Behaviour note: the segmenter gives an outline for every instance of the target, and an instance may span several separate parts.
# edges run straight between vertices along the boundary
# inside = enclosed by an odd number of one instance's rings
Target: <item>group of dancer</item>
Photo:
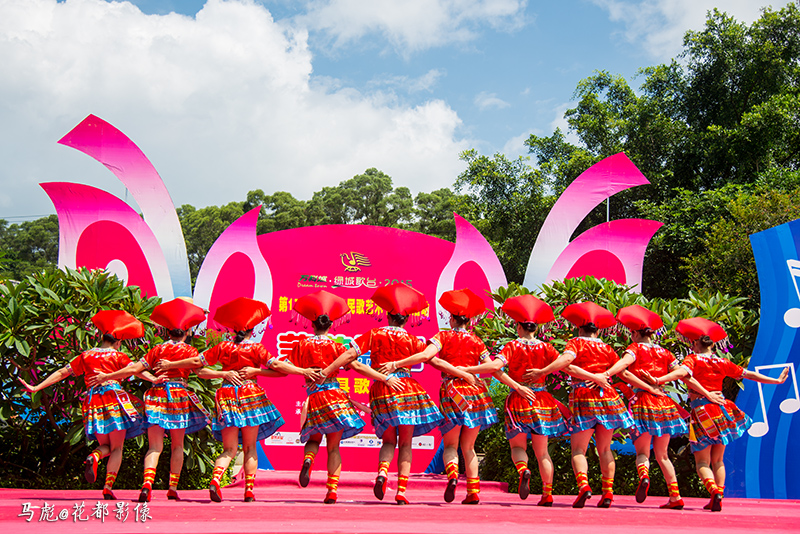
[[[340,387],[335,375],[345,366],[372,380],[369,397],[372,425],[382,442],[373,494],[382,501],[388,488],[389,466],[398,450],[395,503],[409,504],[406,494],[412,459],[412,438],[439,428],[447,477],[443,500],[453,502],[458,484],[460,447],[466,471],[466,495],[461,504],[479,504],[480,484],[475,443],[478,433],[499,421],[485,382],[476,375],[489,373],[512,390],[505,403],[505,431],[519,476],[519,497],[524,500],[529,496],[531,472],[526,451],[530,439],[543,487],[538,506],[552,506],[553,463],[548,453],[548,438],[569,436],[578,494],[572,506],[581,509],[593,495],[588,482],[587,447],[594,436],[602,477],[599,508],[612,506],[615,464],[610,442],[616,429],[628,429],[634,441],[639,482],[635,499],[641,504],[648,495],[650,444],[669,488],[669,501],[660,508],[684,508],[668,449],[670,437],[689,434],[697,471],[709,493],[708,510],[721,511],[725,480],[723,457],[726,444],[741,436],[752,421],[720,393],[724,377],[777,384],[786,381],[788,368],[776,379],[739,367],[716,353],[715,345],[728,337],[721,326],[704,318],[683,319],[675,329],[690,344],[692,352],[681,361],[652,340],[664,323],[656,313],[636,305],[620,309],[616,315],[591,301],[566,306],[561,316],[577,328],[577,337],[570,339],[562,353],[535,336],[556,319],[550,306],[531,294],[507,298],[501,310],[516,323],[517,339],[509,342],[492,358],[484,342],[469,330],[470,323],[486,311],[484,300],[468,289],[446,291],[438,301],[450,314],[450,330],[442,330],[426,342],[404,330],[408,317],[429,307],[423,294],[402,283],[378,288],[371,300],[387,314],[387,324],[362,334],[350,348],[336,342],[327,331],[350,312],[345,300],[322,289],[296,300],[293,310],[309,322],[315,334],[296,343],[287,359],[276,358],[253,338],[253,328],[270,316],[266,303],[242,297],[217,308],[212,321],[236,333],[234,339],[221,342],[201,354],[185,341],[191,328],[207,320],[204,310],[185,299],[176,299],[157,306],[150,319],[165,329],[170,340],[153,348],[135,364],[121,350],[121,342],[143,336],[144,325],[125,311],[103,310],[91,319],[102,334],[101,346],[85,352],[35,386],[19,379],[30,392],[42,390],[72,375],[84,374],[88,390],[82,406],[86,437],[99,443],[85,461],[85,478],[93,484],[101,458],[108,457],[103,497],[115,500],[112,489],[121,464],[123,441],[147,432],[149,441],[139,502],[149,502],[166,431],[170,434],[171,451],[168,499],[179,500],[177,488],[183,463],[183,437],[211,425],[214,436],[224,449],[216,461],[209,489],[211,501],[222,502],[221,477],[241,446],[244,458],[245,501],[255,501],[256,446],[285,422],[255,379],[259,376],[303,375],[308,395],[302,412],[301,439],[305,451],[298,483],[307,487],[323,435],[327,446],[326,504],[336,504],[341,466],[340,441],[358,434],[366,426],[353,402]],[[216,394],[215,413],[211,415],[185,383],[192,369],[202,379],[224,379]],[[442,373],[439,407],[412,376],[409,368],[424,361]],[[546,390],[547,375],[562,370],[573,378],[568,407],[561,404]],[[630,332],[631,342],[622,357],[600,339],[599,332],[619,323]],[[661,385],[680,379],[688,384],[691,415],[663,391]],[[142,402],[123,391],[119,381],[133,375],[152,383]],[[633,388],[628,407],[610,380],[617,374]],[[369,353],[369,366],[358,360],[360,355]]]

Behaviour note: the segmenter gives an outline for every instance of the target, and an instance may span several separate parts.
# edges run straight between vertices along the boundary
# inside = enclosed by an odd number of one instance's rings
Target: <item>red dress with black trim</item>
[[[191,371],[187,369],[178,369],[172,368],[160,374],[167,377],[167,381],[153,385],[144,395],[146,426],[159,426],[165,429],[184,429],[185,434],[191,434],[205,428],[209,422],[209,415],[195,394],[187,388],[187,379]],[[140,361],[146,369],[152,370],[162,360],[171,362],[196,357],[199,352],[190,345],[182,342],[168,341],[152,348]]]
[[[691,407],[692,405],[690,439],[692,451],[696,452],[714,444],[728,444],[740,437],[752,425],[752,420],[737,407],[733,401],[726,399],[725,404],[720,406],[709,401],[690,390]],[[747,370],[714,353],[699,354],[691,353],[684,358],[682,365],[709,392],[721,392],[724,377],[728,377],[738,380],[743,379]]]
[[[529,401],[514,390],[507,396],[505,406],[506,415],[505,422],[505,432],[508,440],[524,432],[530,439],[534,434],[552,437],[561,436],[568,432],[567,418],[570,412],[547,391],[545,386],[546,375],[532,382],[525,380],[524,375],[531,369],[542,369],[560,357],[558,351],[550,344],[534,338],[529,340],[520,338],[507,343],[496,357],[506,363],[508,375],[517,382],[533,390],[535,397],[534,401]]]
[[[484,381],[479,378],[474,386],[466,381],[443,372],[440,390],[440,409],[444,417],[439,430],[444,435],[459,425],[484,430],[499,421],[496,411]],[[485,345],[478,337],[464,329],[456,329],[448,331],[441,331],[428,341],[439,350],[438,357],[454,366],[472,367],[478,365],[490,356]]]
[[[212,423],[212,432],[216,440],[222,441],[222,429],[230,427],[242,428],[249,427],[258,427],[257,440],[263,440],[275,433],[284,423],[281,414],[267,396],[263,388],[254,380],[246,380],[241,387],[225,381],[216,391],[216,404],[217,414]],[[261,343],[245,340],[238,344],[231,341],[223,341],[202,354],[201,359],[205,365],[221,364],[223,372],[240,370],[246,367],[269,368],[275,359]],[[242,434],[239,430],[239,442],[242,443]]]
[[[585,381],[573,381],[569,399],[572,416],[571,425],[573,434],[600,425],[607,429],[628,428],[635,426],[633,420],[618,392],[613,388],[595,388]],[[572,365],[594,374],[605,372],[618,361],[619,357],[611,347],[598,338],[578,337],[569,340],[564,352],[576,354]]]
[[[688,433],[688,427],[683,415],[683,411],[677,403],[669,396],[658,396],[644,390],[634,388],[635,395],[631,400],[629,407],[636,426],[633,432],[634,437],[647,433],[653,436],[660,436],[664,435],[677,436]],[[656,344],[648,343],[631,343],[625,351],[635,357],[634,362],[629,365],[627,369],[638,378],[646,382],[642,372],[646,372],[656,378],[664,376],[679,366],[675,356],[668,350]]]
[[[142,434],[145,428],[142,412],[142,402],[136,397],[125,392],[118,381],[107,381],[101,385],[89,388],[82,402],[82,414],[87,440],[96,439],[98,435],[108,434],[113,431],[126,430],[126,439],[135,437]],[[80,354],[70,361],[69,366],[72,373],[77,376],[84,374],[87,379],[100,373],[107,374],[120,370],[132,364],[128,356],[111,348],[94,348]]]
[[[387,428],[408,425],[415,426],[413,436],[423,435],[439,425],[444,418],[428,394],[411,375],[407,368],[399,368],[390,375],[399,378],[403,388],[402,391],[395,391],[383,382],[373,381],[370,390],[370,407],[372,411],[372,423],[378,437],[382,437]],[[425,342],[411,335],[402,328],[393,326],[386,326],[373,329],[358,338],[356,347],[359,354],[370,353],[370,366],[376,370],[386,363],[400,360],[424,350],[426,346]]]
[[[321,439],[320,435],[343,431],[341,440],[357,435],[366,425],[358,414],[349,397],[340,387],[336,377],[338,369],[321,384],[307,381],[305,386],[308,393],[305,410],[306,414],[301,431],[301,442],[305,443],[313,436],[317,435]],[[325,369],[347,350],[345,346],[335,341],[332,336],[322,335],[303,339],[294,345],[288,358],[296,367]]]

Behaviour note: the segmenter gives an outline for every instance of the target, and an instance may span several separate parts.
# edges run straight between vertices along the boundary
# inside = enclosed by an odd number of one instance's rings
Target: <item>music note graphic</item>
[[[800,308],[791,308],[784,313],[784,323],[791,328],[800,328]],[[798,277],[800,277],[800,261],[791,259],[787,260],[787,265],[799,299],[800,301],[800,288],[798,288]]]
[[[789,414],[797,412],[800,408],[800,395],[798,392],[798,385],[795,372],[795,368],[793,363],[778,364],[759,366],[754,367],[756,372],[761,372],[762,370],[789,367],[793,386],[794,398],[788,398],[782,401],[779,406],[781,412]],[[763,418],[763,422],[754,422],[748,430],[748,434],[753,437],[761,437],[767,434],[769,430],[769,425],[762,387],[762,383],[757,383],[760,402]]]

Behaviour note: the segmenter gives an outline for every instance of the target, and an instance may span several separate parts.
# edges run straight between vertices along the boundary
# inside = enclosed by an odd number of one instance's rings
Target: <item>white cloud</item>
[[[725,12],[742,22],[751,23],[761,16],[761,2],[750,0],[727,0],[723,3],[716,0],[590,0],[595,4],[607,10],[611,21],[620,22],[624,25],[623,37],[629,42],[642,47],[649,56],[661,60],[665,60],[676,56],[682,49],[683,36],[687,30],[700,30],[704,28],[707,12],[716,8]],[[770,3],[776,10],[788,4],[790,0],[779,0]]]
[[[432,69],[419,77],[399,76],[390,76],[376,77],[367,84],[369,88],[377,88],[382,87],[393,88],[411,94],[423,92],[429,93],[433,91],[441,78],[445,76],[445,71],[438,69]]]
[[[524,144],[532,134],[541,135],[541,132],[535,129],[529,129],[522,133],[509,139],[504,145],[501,151],[501,153],[505,155],[510,159],[515,159],[521,156],[528,158],[530,157],[528,146]]]
[[[477,27],[486,26],[503,31],[514,31],[527,23],[524,14],[527,0],[312,0],[307,3],[307,13],[297,18],[297,22],[326,34],[335,47],[350,44],[369,34],[381,34],[397,52],[404,56],[417,51],[453,43],[463,43],[475,38]]]
[[[493,109],[501,109],[509,107],[511,105],[500,98],[494,93],[482,92],[475,96],[474,102],[476,106],[482,110]]]
[[[565,116],[567,110],[576,106],[576,102],[569,102],[567,103],[563,103],[555,107],[553,111],[554,117],[550,124],[550,132],[555,132],[556,128],[560,128],[562,134],[563,134],[567,143],[578,146],[583,146],[583,143],[574,131],[570,130],[570,126]]]
[[[290,30],[275,21],[266,9],[250,0],[210,0],[194,18],[178,15],[145,15],[128,2],[108,3],[101,0],[0,0],[0,208],[0,215],[52,212],[52,205],[36,184],[45,181],[77,181],[94,185],[122,197],[125,189],[110,173],[88,157],[55,142],[91,112],[113,124],[137,143],[159,171],[176,204],[215,205],[243,199],[249,189],[286,190],[303,199],[325,185],[334,185],[373,166],[392,176],[395,183],[421,192],[449,186],[463,167],[457,155],[472,143],[457,138],[462,121],[446,103],[435,99],[416,106],[400,105],[391,93],[364,94],[343,86],[335,78],[312,79],[312,59],[305,30]],[[415,82],[420,89],[435,82],[437,73],[432,71]]]

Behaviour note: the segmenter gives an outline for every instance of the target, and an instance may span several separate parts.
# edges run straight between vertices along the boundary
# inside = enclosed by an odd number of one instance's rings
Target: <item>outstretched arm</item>
[[[68,365],[59,369],[51,374],[43,381],[37,385],[34,386],[29,384],[20,377],[18,379],[26,389],[28,392],[33,393],[39,391],[59,382],[72,374],[72,368]]]
[[[744,378],[758,382],[768,384],[781,384],[785,382],[788,376],[789,372],[789,366],[783,368],[783,370],[778,378],[773,378],[769,377],[757,372],[746,370],[745,369]]]

